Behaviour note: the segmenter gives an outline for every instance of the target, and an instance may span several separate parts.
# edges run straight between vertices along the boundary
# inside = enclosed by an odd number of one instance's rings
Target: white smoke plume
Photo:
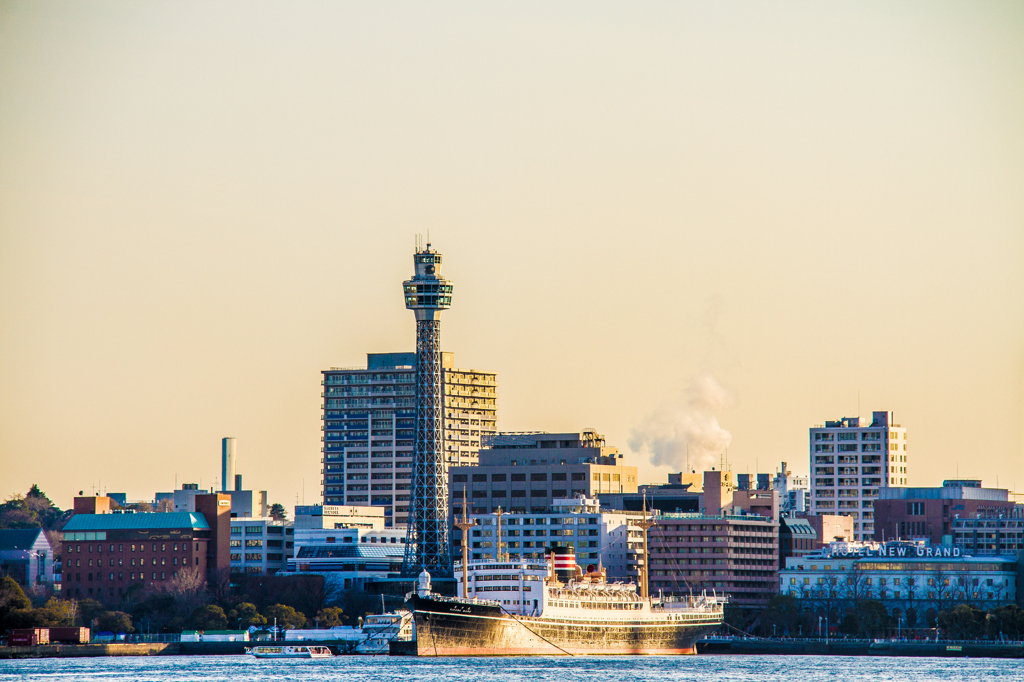
[[[669,465],[676,471],[686,471],[688,456],[690,469],[701,472],[717,464],[718,456],[726,450],[732,441],[732,434],[720,425],[717,414],[728,408],[732,403],[731,395],[710,372],[697,376],[684,391],[684,399],[678,403],[662,405],[646,417],[642,423],[631,432],[628,444],[633,451],[648,453],[653,465]]]

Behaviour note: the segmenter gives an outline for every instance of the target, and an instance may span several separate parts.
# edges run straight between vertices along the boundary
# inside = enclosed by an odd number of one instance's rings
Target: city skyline
[[[455,353],[460,367],[498,373],[498,430],[599,431],[652,483],[682,468],[688,442],[695,467],[718,465],[724,448],[736,472],[774,472],[781,461],[808,474],[808,429],[827,421],[890,410],[906,429],[916,465],[908,486],[940,485],[943,478],[982,478],[985,486],[1024,489],[1024,112],[1024,8],[1009,3],[830,6],[575,5],[487,8],[445,4],[390,14],[383,8],[315,4],[289,13],[272,4],[64,5],[43,2],[0,5],[0,367],[0,494],[4,499],[37,483],[61,507],[97,484],[139,500],[188,481],[215,486],[223,437],[237,437],[236,472],[286,506],[320,501],[321,371],[364,364],[367,353],[412,352],[415,331],[400,292],[416,235],[430,233],[460,294],[445,318],[443,351]]]

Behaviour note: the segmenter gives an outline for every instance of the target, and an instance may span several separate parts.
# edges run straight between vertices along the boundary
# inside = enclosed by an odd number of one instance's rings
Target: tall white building
[[[367,368],[334,368],[323,372],[323,504],[331,506],[376,506],[384,508],[387,527],[406,525],[410,503],[413,453],[415,437],[415,353],[368,354]],[[443,427],[443,447],[447,466],[472,465],[477,463],[482,434],[495,433],[497,420],[497,374],[455,368],[452,353],[442,353]]]
[[[874,529],[873,501],[879,497],[879,488],[907,486],[909,469],[906,430],[893,422],[892,412],[874,411],[870,421],[859,417],[830,421],[809,430],[812,514],[833,514],[852,517],[854,536],[857,541],[872,540]]]

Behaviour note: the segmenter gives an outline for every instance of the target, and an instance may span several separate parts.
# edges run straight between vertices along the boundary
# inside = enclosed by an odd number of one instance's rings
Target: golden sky
[[[807,428],[831,419],[889,409],[908,430],[913,485],[935,485],[958,474],[1024,490],[1024,8],[1020,2],[517,2],[511,3],[179,2],[16,2],[0,1],[0,497],[39,484],[61,506],[97,485],[139,500],[187,481],[211,485],[219,472],[220,437],[235,436],[246,488],[270,490],[272,502],[319,501],[320,369],[364,363],[365,353],[412,350],[415,318],[403,306],[401,281],[411,275],[414,234],[428,232],[455,287],[453,307],[442,318],[442,343],[461,366],[499,372],[499,426],[506,430],[570,431],[593,426],[641,466],[641,481],[660,481],[673,466],[650,464],[645,436],[676,442],[681,422],[714,427],[736,471],[774,471],[782,459],[807,472]]]

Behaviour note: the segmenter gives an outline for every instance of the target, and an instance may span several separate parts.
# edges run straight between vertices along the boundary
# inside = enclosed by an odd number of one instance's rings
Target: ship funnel
[[[574,547],[571,546],[567,547],[555,547],[551,549],[554,565],[555,576],[558,581],[567,584],[576,578],[577,570]]]

